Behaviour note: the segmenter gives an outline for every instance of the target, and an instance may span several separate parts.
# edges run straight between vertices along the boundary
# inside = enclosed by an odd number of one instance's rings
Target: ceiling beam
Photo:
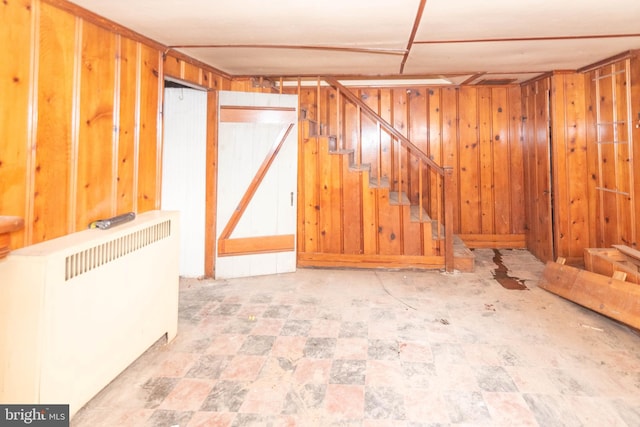
[[[211,49],[222,48],[245,49],[251,48],[256,49],[279,49],[302,50],[313,50],[334,51],[354,53],[379,54],[386,55],[396,55],[401,56],[405,54],[405,49],[362,48],[337,46],[305,45],[292,45],[270,44],[191,44],[189,45],[173,45],[169,48],[176,49]]]
[[[506,42],[538,41],[578,40],[587,39],[602,39],[617,38],[640,37],[640,33],[631,33],[629,34],[611,34],[567,36],[551,36],[529,37],[492,38],[484,39],[465,39],[443,40],[421,40],[413,42],[416,44],[449,44],[472,43],[483,43]]]
[[[409,40],[406,47],[403,59],[401,63],[399,74],[403,74],[405,66],[416,36],[422,17],[426,4],[426,0],[420,0],[420,2]]]

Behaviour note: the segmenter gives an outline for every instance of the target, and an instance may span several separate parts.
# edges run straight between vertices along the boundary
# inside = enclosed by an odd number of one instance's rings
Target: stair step
[[[359,172],[365,171],[370,172],[371,170],[371,164],[369,163],[363,163],[359,165],[358,165],[354,163],[350,163],[349,168],[350,171]]]
[[[370,177],[369,182],[370,189],[371,188],[390,188],[390,184],[389,179],[388,177],[381,177],[379,183],[377,177]]]
[[[329,152],[329,154],[340,155],[346,155],[353,154],[355,150],[351,149],[330,149]]]
[[[391,191],[390,193],[389,191],[389,203],[392,205],[409,205],[411,204],[409,198],[408,198],[406,193],[404,192]]]
[[[410,217],[412,222],[420,222],[420,207],[417,205],[411,205],[410,210],[411,215]],[[424,208],[422,208],[422,222],[428,222],[433,220],[429,217],[429,216]]]

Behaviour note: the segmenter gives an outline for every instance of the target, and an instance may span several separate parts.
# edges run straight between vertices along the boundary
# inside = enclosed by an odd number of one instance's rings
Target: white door
[[[206,161],[207,95],[206,91],[187,88],[166,88],[164,94],[164,126],[161,210],[180,210],[180,275],[187,277],[199,277],[204,275],[205,232]]]
[[[218,157],[215,278],[227,278],[294,272],[296,267],[297,131],[297,96],[221,91],[219,95]]]

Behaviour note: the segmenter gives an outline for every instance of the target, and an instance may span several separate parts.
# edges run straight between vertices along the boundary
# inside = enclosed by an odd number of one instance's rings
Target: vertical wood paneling
[[[363,117],[361,122],[362,124],[362,145],[361,149],[362,157],[362,164],[371,164],[371,172],[373,177],[377,177],[378,165],[377,161],[379,152],[379,140],[380,136],[375,126],[369,118]],[[379,91],[376,89],[364,89],[360,91],[362,101],[379,114],[380,100]]]
[[[342,200],[343,206],[342,213],[343,235],[343,252],[349,254],[357,254],[362,253],[362,217],[361,172],[351,171],[349,167],[349,156],[342,156]]]
[[[452,167],[454,171],[453,178],[453,188],[452,192],[458,196],[455,206],[454,215],[454,231],[459,232],[460,228],[461,208],[462,204],[459,189],[459,152],[458,129],[458,88],[446,88],[441,90],[442,102],[442,132],[442,139],[443,165]]]
[[[509,113],[508,88],[492,88],[491,93],[491,134],[492,154],[491,169],[493,184],[492,190],[494,215],[493,226],[493,234],[511,234],[512,217],[511,190],[510,186],[512,177],[511,168],[511,141],[509,137]],[[483,213],[488,212],[483,207]],[[513,143],[517,145],[517,139]]]
[[[207,121],[206,166],[205,225],[205,252],[204,257],[205,261],[204,270],[206,277],[215,277],[215,249],[216,245],[215,241],[217,233],[216,226],[216,215],[215,208],[217,205],[217,181],[218,159],[218,95],[218,91],[209,91],[207,94]]]
[[[0,215],[26,217],[26,208],[30,195],[27,195],[27,181],[28,147],[29,105],[31,93],[30,69],[31,63],[32,27],[31,22],[32,14],[29,0],[3,2],[0,6],[0,19],[5,25],[0,26],[0,44],[4,49],[5,60],[0,61],[0,90],[3,100],[12,100],[8,102],[0,102],[0,194]],[[12,248],[24,246],[24,231],[12,233],[10,244]],[[28,222],[25,227],[31,227]]]
[[[508,192],[509,193],[511,212],[511,232],[520,234],[525,231],[526,216],[525,207],[525,187],[523,137],[523,122],[522,118],[523,114],[521,100],[522,92],[519,87],[511,87],[509,90],[509,114],[510,116],[508,142],[509,140],[509,154],[508,158],[511,174]]]
[[[138,87],[137,75],[138,55],[138,43],[128,39],[122,38],[120,48],[120,81],[119,124],[118,131],[117,176],[116,209],[118,214],[127,212],[134,211],[135,194],[130,190],[135,187],[137,128],[136,123],[136,111],[137,91],[131,89]]]
[[[581,259],[583,255],[583,248],[587,246],[589,239],[588,214],[589,206],[587,192],[588,175],[586,146],[585,121],[586,108],[584,94],[584,79],[582,75],[565,73],[552,76],[553,88],[553,127],[554,189],[555,239],[557,255],[570,259]]]
[[[114,34],[92,24],[85,22],[83,26],[81,58],[80,109],[79,122],[76,209],[76,230],[83,230],[91,221],[111,216],[112,183],[114,179],[112,165],[113,148],[112,144],[114,127],[113,112],[115,71],[114,60],[116,55]]]
[[[480,208],[480,187],[478,164],[479,159],[477,111],[477,92],[475,88],[463,87],[459,91],[459,106],[458,110],[459,124],[459,158],[460,208],[462,213],[460,221],[460,233],[467,234],[482,234],[482,224]]]
[[[143,45],[141,51],[140,103],[139,134],[138,170],[137,207],[138,212],[143,212],[155,209],[157,204],[156,195],[158,157],[159,153],[157,128],[158,124],[158,108],[160,83],[158,77],[159,55],[156,50]]]
[[[629,79],[628,83],[629,109],[629,118],[628,129],[631,156],[629,166],[632,172],[630,176],[631,182],[631,229],[632,239],[631,246],[636,249],[640,249],[640,57],[636,56],[629,60]]]
[[[38,94],[38,115],[36,137],[35,176],[35,185],[33,197],[33,233],[32,244],[65,235],[68,231],[67,221],[69,205],[70,171],[68,167],[71,161],[71,135],[73,99],[73,86],[76,18],[71,15],[43,3],[40,10]]]
[[[615,76],[613,78],[614,90],[616,102],[614,108],[614,114],[615,120],[614,129],[614,133],[617,143],[614,145],[616,153],[615,165],[616,163],[615,185],[618,192],[617,197],[617,203],[618,231],[615,238],[617,242],[622,242],[626,245],[632,245],[633,238],[631,233],[632,225],[631,216],[632,210],[631,201],[630,172],[629,168],[630,162],[630,143],[628,129],[628,124],[631,119],[628,115],[628,103],[631,101],[628,99],[627,86],[630,82],[627,67],[627,61],[622,61],[614,65]]]
[[[432,89],[421,88],[407,91],[408,99],[408,111],[407,115],[408,119],[407,134],[408,138],[420,149],[425,153],[429,155],[434,155],[431,149],[429,137],[429,129],[428,103],[430,99],[429,94],[435,91]],[[416,204],[420,201],[419,175],[420,171],[417,157],[411,155],[409,159],[408,172],[407,195],[412,203]],[[437,141],[435,150],[438,150]],[[433,117],[436,122],[438,117]],[[430,183],[426,183],[425,187]]]
[[[587,197],[589,201],[589,208],[587,217],[590,231],[588,247],[598,247],[597,243],[600,234],[597,228],[597,220],[600,203],[598,199],[598,192],[596,189],[599,184],[597,141],[598,140],[597,125],[597,100],[596,91],[597,71],[591,71],[585,75],[585,87],[586,113],[585,119],[587,146],[587,172],[588,176],[587,187]]]
[[[388,179],[391,183],[392,175],[392,162],[393,156],[391,155],[393,148],[390,136],[385,132],[381,132],[380,145],[379,150],[381,154],[379,162],[380,173],[379,177]],[[379,113],[381,117],[391,124],[392,121],[392,111],[393,97],[391,89],[386,88],[380,90],[380,102]]]
[[[525,192],[527,208],[527,228],[526,239],[527,247],[535,256],[544,261],[553,260],[553,238],[551,208],[551,172],[549,138],[549,121],[550,117],[549,100],[550,78],[544,78],[527,85],[524,89],[523,106],[526,115],[525,128],[524,164],[525,168]]]
[[[391,190],[408,193],[407,183],[407,153],[396,140],[392,144],[392,158]],[[407,103],[407,89],[401,88],[396,89],[392,89],[391,123],[402,135],[407,136],[408,127],[407,122],[409,113]]]
[[[492,88],[481,88],[477,90],[478,92],[478,109],[479,157],[480,191],[480,210],[481,232],[487,234],[495,234],[495,217],[494,194],[493,190],[494,182],[492,126],[492,105],[491,100],[492,92]]]
[[[443,152],[443,142],[442,138],[444,123],[443,125],[441,106],[441,97],[442,89],[427,89],[427,104],[428,111],[426,116],[428,129],[425,129],[429,146],[424,151],[429,155],[440,165],[444,165]],[[428,202],[430,194],[439,194],[441,191],[441,183],[434,174],[428,173],[424,173],[426,170],[422,172],[425,177],[422,190],[423,205]],[[436,218],[435,211],[436,207],[434,203],[429,212],[432,218]],[[441,200],[441,197],[436,197],[435,200]]]

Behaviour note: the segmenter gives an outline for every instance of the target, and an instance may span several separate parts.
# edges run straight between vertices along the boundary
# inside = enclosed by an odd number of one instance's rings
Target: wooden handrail
[[[339,90],[342,96],[348,99],[354,104],[360,108],[368,117],[377,122],[390,134],[397,139],[416,156],[424,161],[428,165],[436,171],[439,175],[444,176],[444,169],[410,141],[408,138],[403,135],[389,123],[386,121],[377,113],[361,100],[350,90],[338,82],[338,80],[332,77],[322,77],[325,81],[335,88]]]

